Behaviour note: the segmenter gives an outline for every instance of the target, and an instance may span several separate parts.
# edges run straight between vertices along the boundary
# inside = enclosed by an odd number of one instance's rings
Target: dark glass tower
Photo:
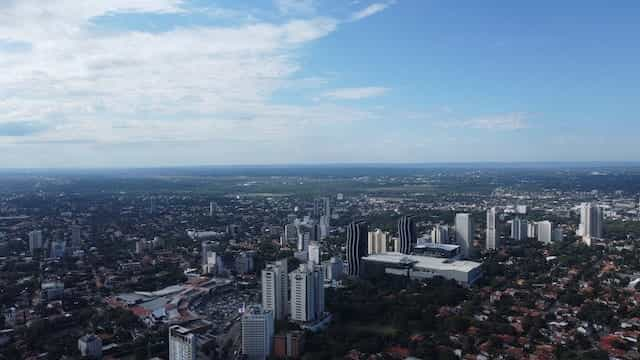
[[[368,248],[367,244],[368,236],[368,224],[364,221],[356,221],[348,225],[347,230],[347,242],[346,247],[348,267],[348,274],[351,276],[359,276],[360,274],[361,258],[368,256]]]
[[[404,254],[410,254],[413,250],[417,242],[417,237],[416,228],[414,220],[412,216],[404,216],[399,219],[398,224],[398,230],[400,241],[400,252]]]

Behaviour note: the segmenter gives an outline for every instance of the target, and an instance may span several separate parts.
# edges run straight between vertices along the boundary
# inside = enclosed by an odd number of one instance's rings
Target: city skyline
[[[639,80],[633,64],[638,63],[638,51],[630,46],[638,29],[638,4],[627,1],[608,6],[594,2],[537,2],[533,4],[464,4],[387,0],[348,2],[301,0],[258,1],[250,4],[185,0],[87,1],[83,7],[67,0],[41,2],[27,0],[9,3],[0,10],[0,68],[6,76],[0,81],[0,152],[0,168],[123,167],[232,164],[333,163],[513,162],[528,161],[631,161],[639,158],[640,150],[631,145],[639,125],[635,119],[638,107],[631,90]]]

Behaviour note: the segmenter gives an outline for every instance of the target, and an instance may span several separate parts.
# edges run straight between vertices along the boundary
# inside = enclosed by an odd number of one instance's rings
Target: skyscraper
[[[415,246],[417,241],[417,237],[415,224],[414,220],[412,216],[402,216],[398,222],[398,231],[400,239],[400,252],[404,254],[410,254],[413,250]]]
[[[522,219],[517,217],[512,221],[511,228],[511,238],[517,241],[525,241],[528,237],[528,224],[526,219]]]
[[[536,223],[537,240],[542,243],[549,244],[553,242],[554,235],[553,224],[549,221],[541,221]]]
[[[28,237],[29,235],[29,247],[31,254],[34,254],[36,250],[42,249],[43,247],[43,240],[42,231],[38,230],[34,230],[34,231],[29,232]]]
[[[288,246],[292,245],[297,244],[298,238],[298,230],[296,225],[294,224],[286,224],[284,227],[284,234],[283,234],[281,246]]]
[[[379,229],[372,232],[368,232],[368,238],[367,245],[369,255],[374,254],[382,253],[386,253],[388,249],[388,243],[390,239],[390,234]]]
[[[456,240],[457,244],[461,247],[461,254],[467,258],[471,257],[472,253],[472,249],[474,237],[474,229],[472,220],[470,214],[466,213],[457,213],[455,219],[455,228]]]
[[[285,320],[288,313],[288,281],[287,260],[283,259],[274,263],[268,264],[264,270],[262,270],[262,305],[263,309],[272,311],[273,315],[276,320]]]
[[[602,224],[603,220],[603,215],[602,208],[598,204],[592,203],[583,203],[581,206],[581,221],[580,226],[583,242],[589,246],[591,245],[593,239],[601,239],[603,232]]]
[[[496,216],[497,212],[495,207],[491,207],[487,212],[487,217],[486,240],[486,250],[493,250],[497,249],[499,245],[498,242],[496,224]]]
[[[368,232],[368,227],[366,221],[356,221],[348,225],[347,230],[346,252],[348,267],[348,276],[359,276],[360,272],[360,263],[362,258],[368,256],[368,246],[367,242]]]
[[[315,265],[320,265],[321,261],[321,256],[320,245],[316,242],[311,242],[308,247],[308,260]]]
[[[197,355],[196,344],[196,336],[188,329],[177,325],[169,327],[169,360],[195,360]]]
[[[82,245],[82,227],[79,225],[75,224],[71,226],[71,243],[73,248],[80,248]]]
[[[445,225],[438,224],[437,223],[431,233],[432,238],[432,242],[436,244],[448,244],[449,242],[449,227]]]
[[[249,360],[264,360],[270,355],[272,348],[274,329],[274,320],[272,312],[264,309],[259,305],[254,305],[247,308],[242,317],[241,323],[242,327],[242,352]]]
[[[291,320],[299,322],[312,322],[322,318],[325,310],[324,297],[324,267],[307,264],[301,264],[299,268],[290,274],[291,286]]]

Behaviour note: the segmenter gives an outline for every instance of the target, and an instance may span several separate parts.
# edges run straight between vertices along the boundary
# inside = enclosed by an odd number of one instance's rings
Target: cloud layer
[[[0,107],[0,145],[13,145],[25,142],[89,142],[117,144],[129,142],[239,140],[244,141],[286,139],[325,127],[336,121],[356,121],[372,117],[370,113],[354,108],[343,108],[327,103],[306,106],[276,104],[270,100],[274,93],[304,79],[296,79],[301,67],[298,51],[302,46],[337,31],[340,19],[313,15],[312,0],[280,0],[275,3],[282,13],[306,13],[303,18],[286,18],[281,21],[246,21],[246,14],[230,25],[223,26],[212,23],[195,26],[175,26],[161,31],[100,27],[95,24],[126,14],[162,15],[167,16],[190,15],[197,11],[181,0],[86,0],[80,4],[74,0],[21,0],[5,2],[0,10]]]

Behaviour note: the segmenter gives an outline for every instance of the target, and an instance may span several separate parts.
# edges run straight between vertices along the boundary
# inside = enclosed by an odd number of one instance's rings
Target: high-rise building
[[[320,265],[321,263],[321,250],[320,245],[316,242],[311,242],[308,247],[308,260],[315,265]]]
[[[310,234],[310,242],[316,242],[320,241],[321,237],[321,229],[319,224],[318,223],[314,223],[309,226]]]
[[[195,360],[197,355],[196,342],[196,337],[191,330],[178,325],[169,327],[169,360]]]
[[[398,222],[398,230],[400,241],[400,253],[406,254],[410,254],[413,250],[417,242],[417,236],[415,222],[413,216],[402,216]]]
[[[329,217],[324,215],[320,217],[320,224],[319,222],[320,230],[320,239],[323,240],[327,238],[330,232]]]
[[[536,239],[538,236],[538,230],[537,223],[535,222],[528,222],[527,229],[528,227],[527,234],[528,238],[532,239]]]
[[[517,217],[512,221],[511,228],[511,238],[517,241],[525,241],[528,237],[528,224],[527,220]]]
[[[386,253],[388,250],[388,244],[391,237],[390,234],[379,229],[375,229],[377,230],[368,233],[368,239],[367,243],[368,253],[370,256],[371,254]]]
[[[347,231],[346,252],[348,267],[348,275],[353,276],[359,276],[361,259],[368,255],[368,246],[367,242],[368,236],[368,224],[364,221],[357,221],[347,225]]]
[[[581,206],[581,219],[580,226],[583,242],[589,246],[592,244],[592,240],[596,239],[601,239],[603,234],[602,221],[603,223],[603,213],[602,209],[598,204],[592,203],[583,203]]]
[[[438,224],[437,223],[431,233],[432,242],[436,244],[448,244],[449,242],[449,227],[445,225]]]
[[[322,318],[324,314],[324,269],[320,266],[315,266],[308,264],[301,264],[299,268],[290,274],[291,290],[291,320],[304,323],[309,322],[313,322]]]
[[[43,248],[43,240],[42,231],[38,230],[34,230],[34,231],[29,232],[28,237],[29,235],[29,247],[31,254],[33,254],[38,250]]]
[[[82,245],[82,227],[79,225],[75,224],[71,226],[71,243],[73,248],[77,249],[81,247]]]
[[[536,223],[537,231],[536,229],[537,235],[537,240],[542,243],[549,244],[553,242],[554,233],[553,224],[549,221],[541,221]]]
[[[288,313],[288,292],[288,279],[287,260],[284,259],[267,265],[265,269],[262,272],[262,305],[263,309],[272,311],[275,320],[285,320]]]
[[[472,254],[472,249],[474,237],[474,228],[472,219],[470,214],[466,213],[457,213],[455,219],[455,226],[456,242],[460,247],[461,253],[464,257],[469,258]]]
[[[298,230],[296,225],[292,223],[291,224],[287,224],[284,226],[283,243],[280,244],[284,246],[296,245],[298,241]]]
[[[264,309],[259,305],[254,305],[247,308],[242,317],[241,323],[242,325],[242,352],[250,360],[264,360],[271,354],[274,332],[274,320],[272,312]]]
[[[487,217],[486,240],[486,250],[493,250],[497,249],[499,245],[498,242],[497,232],[496,225],[496,218],[497,212],[495,207],[491,207],[487,212]]]
[[[325,279],[331,281],[337,280],[341,280],[344,274],[344,265],[342,259],[333,256],[330,260],[324,263]]]

